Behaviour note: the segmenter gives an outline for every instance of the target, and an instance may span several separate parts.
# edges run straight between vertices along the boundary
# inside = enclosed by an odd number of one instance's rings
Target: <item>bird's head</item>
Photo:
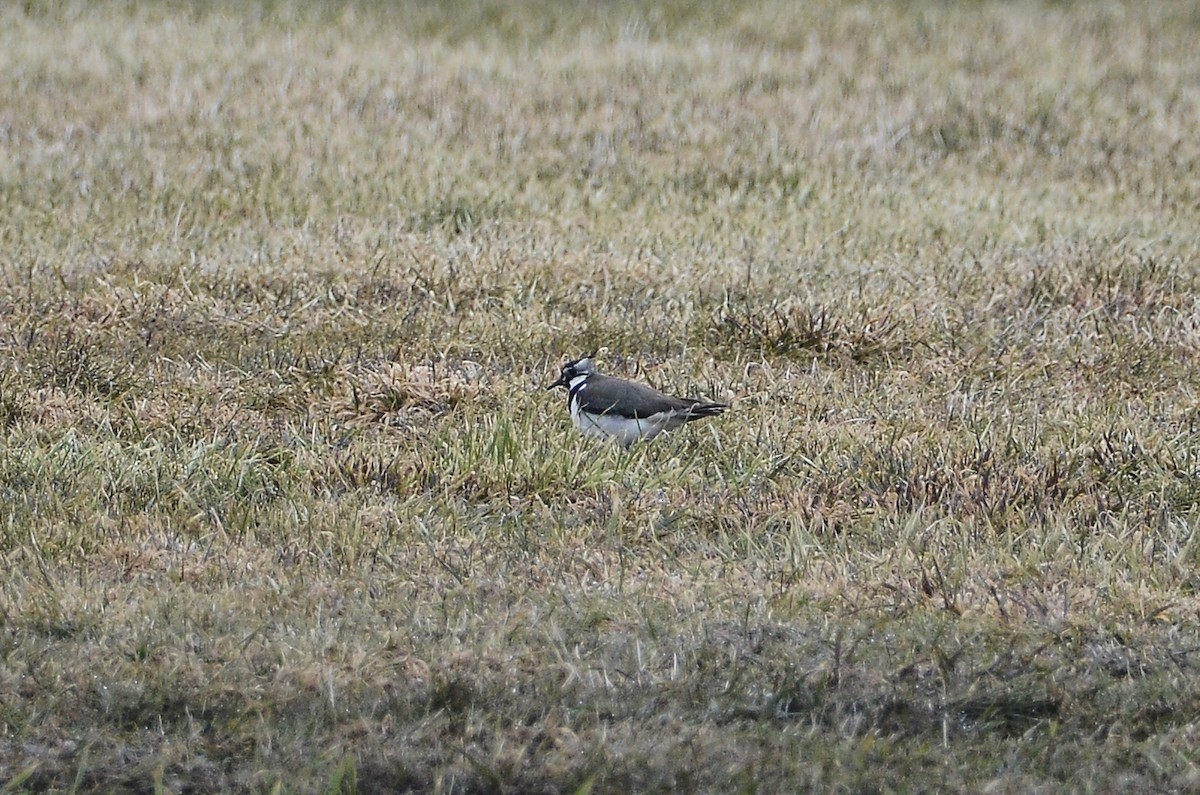
[[[581,375],[590,375],[596,372],[595,365],[593,359],[594,354],[590,354],[562,365],[559,378],[545,388],[549,390],[559,387],[569,388],[571,380]]]

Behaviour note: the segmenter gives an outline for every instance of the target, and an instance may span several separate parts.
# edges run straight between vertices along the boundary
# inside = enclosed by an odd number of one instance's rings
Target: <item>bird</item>
[[[665,431],[673,430],[691,421],[720,414],[728,408],[727,404],[670,396],[647,385],[602,374],[597,371],[592,355],[587,355],[562,365],[559,378],[546,387],[547,391],[562,387],[568,389],[568,407],[573,422],[585,435],[595,438],[612,438],[627,448],[637,441],[652,439]]]

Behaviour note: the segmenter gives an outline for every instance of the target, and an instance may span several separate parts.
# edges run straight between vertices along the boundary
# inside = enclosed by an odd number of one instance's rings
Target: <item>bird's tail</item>
[[[696,402],[687,409],[685,421],[689,422],[695,420],[721,414],[728,408],[727,404],[700,402]]]

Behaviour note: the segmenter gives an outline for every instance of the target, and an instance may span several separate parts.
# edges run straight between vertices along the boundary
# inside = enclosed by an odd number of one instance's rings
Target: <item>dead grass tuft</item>
[[[752,357],[784,357],[829,360],[847,360],[855,364],[864,364],[875,358],[885,358],[902,344],[895,340],[899,324],[891,319],[886,309],[871,313],[864,308],[850,318],[831,315],[829,309],[814,309],[786,301],[761,309],[748,308],[740,310],[729,308],[722,311],[719,321],[712,324],[709,342]]]
[[[485,396],[481,382],[481,368],[473,362],[463,361],[456,366],[447,364],[406,366],[396,362],[369,365],[357,373],[345,372],[335,374],[328,406],[313,407],[319,413],[349,424],[360,423],[415,424],[422,415],[446,413],[463,404],[477,401]]]

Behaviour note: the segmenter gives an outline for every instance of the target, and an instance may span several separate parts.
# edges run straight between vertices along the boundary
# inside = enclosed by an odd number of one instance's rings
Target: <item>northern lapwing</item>
[[[562,387],[568,389],[568,408],[574,424],[586,435],[598,438],[613,438],[626,447],[637,441],[651,439],[663,432],[677,428],[688,422],[720,414],[729,406],[725,404],[669,396],[647,385],[601,374],[597,371],[591,355],[563,364],[558,379],[548,386],[547,390]]]

